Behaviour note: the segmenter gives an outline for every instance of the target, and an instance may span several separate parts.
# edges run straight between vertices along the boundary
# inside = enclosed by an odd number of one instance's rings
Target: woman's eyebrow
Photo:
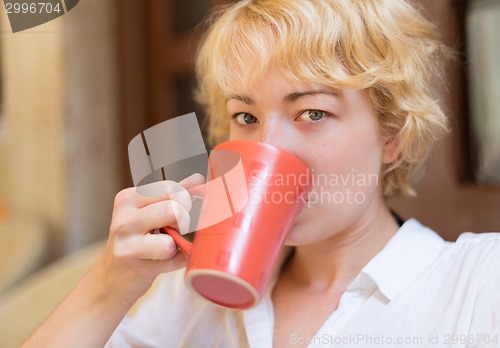
[[[247,96],[241,95],[229,95],[231,96],[227,97],[226,102],[230,100],[231,99],[235,99],[243,102],[249,105],[251,105],[255,104],[254,100],[251,98]]]
[[[283,98],[284,102],[289,103],[295,102],[298,99],[302,97],[307,96],[319,94],[325,94],[329,95],[338,96],[338,93],[333,91],[323,90],[310,90],[312,91],[297,92],[293,92],[288,94]],[[248,96],[242,95],[230,95],[226,100],[226,102],[231,99],[239,100],[249,105],[255,104],[254,100]]]
[[[310,91],[298,92],[294,92],[287,95],[283,98],[284,102],[289,103],[295,102],[298,99],[302,97],[307,96],[319,94],[325,94],[334,96],[338,97],[338,93],[334,92],[335,91],[321,90],[312,90]]]

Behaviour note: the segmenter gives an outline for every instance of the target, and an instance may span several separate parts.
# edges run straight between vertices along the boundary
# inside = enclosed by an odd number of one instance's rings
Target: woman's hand
[[[174,228],[182,234],[189,232],[190,220],[190,212],[192,205],[191,196],[187,189],[204,184],[205,180],[201,174],[195,174],[178,183],[171,181],[165,181],[153,183],[141,188],[140,192],[135,188],[128,188],[118,193],[115,200],[112,220],[108,242],[103,252],[95,265],[97,274],[102,278],[102,291],[124,301],[124,305],[131,305],[148,290],[154,280],[159,274],[173,271],[186,266],[186,257],[180,252],[170,236],[158,233],[158,229],[167,226]],[[146,191],[148,195],[142,195]]]

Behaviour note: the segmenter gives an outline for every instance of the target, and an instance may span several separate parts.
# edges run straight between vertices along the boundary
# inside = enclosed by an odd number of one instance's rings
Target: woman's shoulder
[[[463,243],[470,244],[481,243],[496,242],[500,241],[500,232],[484,232],[480,233],[466,232],[462,232],[458,237],[455,243]]]
[[[500,328],[500,298],[497,294],[500,287],[500,233],[475,233],[467,232],[461,234],[453,244],[455,248],[463,253],[462,264],[470,264],[465,272],[464,277],[470,285],[470,293],[474,295],[474,304],[471,316],[470,332],[493,338],[498,341],[500,338],[498,335]]]
[[[475,233],[471,232],[464,232],[458,236],[456,242],[451,243],[451,247],[462,251],[469,257],[473,257],[485,261],[491,261],[500,262],[500,233],[494,232]]]
[[[446,246],[444,249],[443,257],[450,266],[455,269],[459,269],[463,277],[469,277],[469,280],[476,279],[479,286],[488,282],[496,283],[499,288],[500,286],[500,252],[500,233],[489,232],[481,233],[464,232],[460,234],[455,242],[446,242]]]
[[[410,218],[404,222],[399,231],[401,235],[400,241],[404,239],[407,242],[398,244],[406,248],[408,252],[417,250],[427,257],[434,256],[436,262],[444,261],[459,262],[461,260],[473,262],[475,260],[480,261],[486,258],[495,261],[500,262],[500,232],[485,232],[481,233],[465,232],[460,233],[455,241],[447,241],[437,232],[430,228],[422,224],[416,218]],[[428,250],[434,250],[431,256]]]
[[[412,238],[408,239],[411,241],[408,252],[414,252],[421,249],[420,255],[425,258],[430,267],[428,270],[437,272],[438,274],[450,276],[452,274],[463,279],[469,277],[476,280],[491,278],[497,278],[500,286],[500,247],[500,233],[490,232],[481,233],[463,232],[457,237],[456,241],[447,241],[440,236],[437,232],[423,225],[418,221],[414,219],[408,219],[403,226],[408,231],[413,232]]]

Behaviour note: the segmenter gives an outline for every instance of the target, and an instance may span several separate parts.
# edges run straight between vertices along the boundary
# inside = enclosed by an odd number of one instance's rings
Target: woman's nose
[[[286,150],[292,148],[292,131],[287,127],[286,123],[278,119],[273,120],[269,119],[262,124],[260,131],[259,137],[259,141],[281,148]]]

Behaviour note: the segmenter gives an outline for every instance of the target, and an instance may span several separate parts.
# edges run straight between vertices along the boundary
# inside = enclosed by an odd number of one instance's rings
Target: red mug
[[[262,298],[285,242],[286,237],[312,188],[312,176],[307,166],[296,157],[282,149],[265,143],[248,140],[236,140],[223,143],[215,147],[209,155],[208,178],[205,188],[205,195],[193,243],[188,242],[174,229],[167,227],[163,230],[172,237],[178,246],[189,258],[185,279],[187,286],[209,301],[221,306],[236,309],[246,309],[256,306]],[[224,207],[229,207],[231,213],[224,212]]]

